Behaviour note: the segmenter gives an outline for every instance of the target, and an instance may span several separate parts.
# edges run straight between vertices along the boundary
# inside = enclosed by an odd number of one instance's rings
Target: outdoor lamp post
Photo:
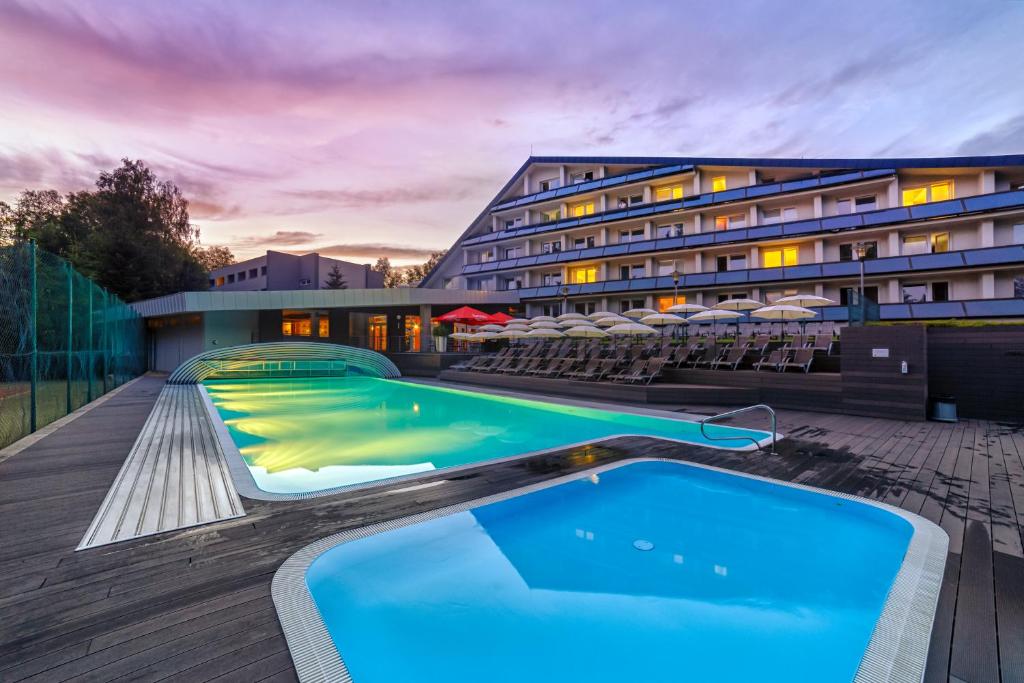
[[[561,292],[562,294],[562,315],[568,313],[567,304],[568,306],[568,299],[569,289],[567,285],[563,285]]]
[[[860,310],[860,322],[863,327],[866,321],[866,310],[864,302],[865,292],[865,268],[864,263],[868,250],[868,245],[864,242],[857,242],[854,246],[859,265],[859,293],[858,297]]]
[[[674,260],[673,265],[672,279],[674,287],[673,300],[673,306],[678,305],[678,288],[681,275],[678,269],[678,262]],[[678,325],[675,325],[673,331],[673,339],[678,331]]]

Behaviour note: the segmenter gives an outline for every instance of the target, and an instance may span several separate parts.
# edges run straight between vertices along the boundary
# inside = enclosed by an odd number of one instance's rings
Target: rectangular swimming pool
[[[275,494],[299,494],[336,489],[515,456],[626,434],[646,435],[705,445],[736,448],[752,447],[751,439],[762,440],[771,436],[764,432],[709,425],[709,435],[736,439],[710,442],[701,436],[698,422],[523,399],[371,377],[206,381],[204,387],[260,490]]]
[[[947,541],[944,532],[922,518],[867,502],[679,462],[642,461],[614,466],[526,492],[324,539],[291,557],[274,578],[274,597],[301,679],[314,681],[347,672],[355,683],[461,681],[784,681],[921,680]]]

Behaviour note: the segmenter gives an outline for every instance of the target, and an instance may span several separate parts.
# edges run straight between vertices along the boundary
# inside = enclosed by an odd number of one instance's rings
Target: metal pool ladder
[[[769,414],[772,434],[771,450],[767,453],[770,455],[777,455],[776,451],[777,433],[777,422],[775,410],[765,404],[758,404],[714,415],[703,419],[699,421],[701,435],[709,441],[722,440],[749,439],[760,451],[765,449],[758,440],[748,436],[713,437],[707,434],[705,430],[705,425],[717,420],[757,410],[764,410]]]

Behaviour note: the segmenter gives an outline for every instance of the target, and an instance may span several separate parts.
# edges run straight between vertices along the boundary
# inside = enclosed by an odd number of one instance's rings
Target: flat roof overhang
[[[441,307],[466,305],[477,306],[519,304],[520,298],[517,291],[489,291],[400,287],[394,288],[330,290],[301,290],[234,292],[183,292],[134,303],[130,306],[144,318],[191,313],[218,311],[238,311],[321,308],[372,309],[429,305]]]

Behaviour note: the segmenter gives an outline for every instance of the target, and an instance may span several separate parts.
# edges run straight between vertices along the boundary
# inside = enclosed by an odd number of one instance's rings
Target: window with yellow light
[[[657,308],[659,312],[664,312],[674,305],[686,303],[686,295],[679,295],[677,299],[672,296],[661,296],[657,298]]]
[[[322,316],[318,318],[318,336],[321,338],[326,338],[330,336],[330,323],[328,317]]]
[[[725,191],[727,188],[726,176],[717,176],[712,178],[712,192],[718,192]]]
[[[569,269],[569,282],[573,284],[580,284],[593,283],[597,281],[597,270],[596,266],[583,266]]]
[[[903,206],[912,206],[932,202],[948,200],[954,198],[954,184],[952,180],[947,180],[928,184],[923,186],[908,188],[902,190],[902,202]]]
[[[683,196],[683,190],[682,185],[675,185],[671,186],[668,186],[656,188],[655,193],[655,202],[667,201],[673,199],[681,199]]]
[[[570,206],[570,215],[573,217],[577,217],[594,214],[594,202],[586,202]]]
[[[720,231],[723,230],[727,230],[729,226],[729,218],[726,216],[719,216],[715,218],[715,229]]]
[[[799,257],[799,247],[785,247],[777,249],[767,249],[762,252],[762,268],[773,268],[785,266],[793,266],[798,265]]]

